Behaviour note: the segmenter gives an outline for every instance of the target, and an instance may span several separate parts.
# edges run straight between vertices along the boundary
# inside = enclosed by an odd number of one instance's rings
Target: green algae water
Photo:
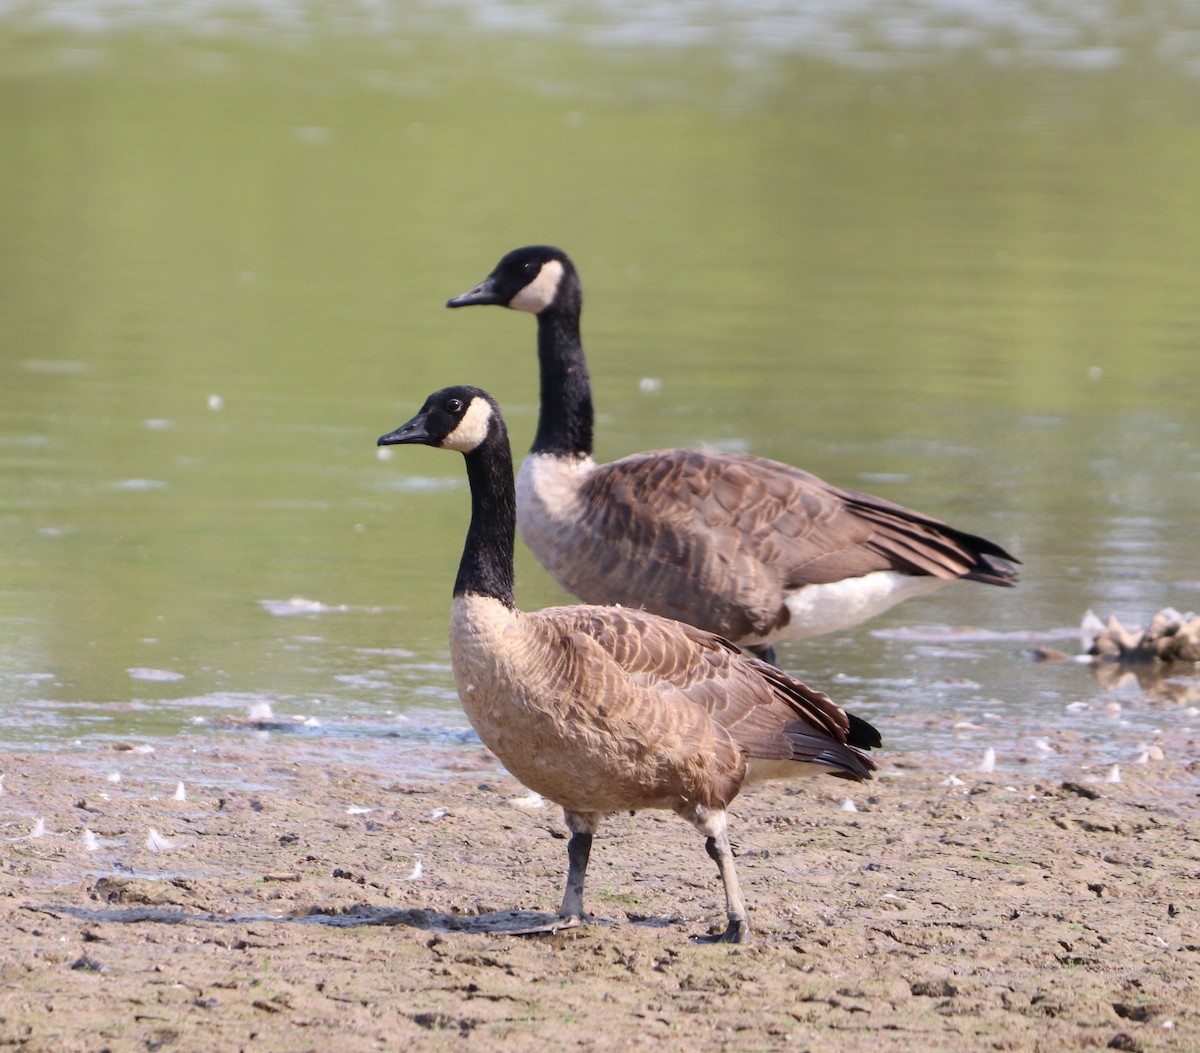
[[[459,459],[407,448],[381,461],[373,443],[446,383],[477,383],[501,400],[519,453],[533,435],[537,387],[533,321],[498,309],[451,313],[442,306],[517,245],[549,241],[571,252],[585,281],[584,337],[595,385],[599,458],[662,446],[707,444],[774,457],[947,519],[1010,547],[1025,563],[1017,590],[964,585],[906,605],[849,633],[783,648],[784,663],[885,729],[889,742],[924,747],[956,721],[996,717],[1010,735],[1080,719],[1067,706],[1108,696],[1079,665],[1036,666],[1021,653],[1033,641],[1077,651],[1071,632],[1088,609],[1144,624],[1157,609],[1200,604],[1200,193],[1200,38],[1184,7],[1016,4],[1003,9],[946,4],[672,6],[587,3],[552,10],[521,4],[109,4],[0,4],[0,746],[176,735],[267,704],[305,735],[456,735],[461,725],[445,645],[449,594],[469,511]],[[1126,718],[1185,727],[1194,690],[1185,680],[1166,711],[1126,684]],[[567,600],[520,548],[517,599],[528,608]]]

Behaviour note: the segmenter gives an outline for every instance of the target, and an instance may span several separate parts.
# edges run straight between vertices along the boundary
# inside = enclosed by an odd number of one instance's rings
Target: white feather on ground
[[[150,828],[148,834],[145,844],[146,849],[153,852],[164,852],[172,850],[175,846],[174,842],[163,836],[155,828]]]

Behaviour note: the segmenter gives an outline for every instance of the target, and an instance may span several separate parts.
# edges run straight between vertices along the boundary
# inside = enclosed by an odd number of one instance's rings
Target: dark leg
[[[583,893],[586,870],[588,865],[593,838],[592,833],[582,832],[573,832],[568,844],[568,852],[569,866],[563,900],[558,917],[570,924],[579,924],[583,918]]]
[[[709,836],[706,840],[706,852],[717,864],[724,888],[727,902],[728,927],[721,935],[714,938],[714,942],[748,943],[750,938],[750,932],[747,915],[735,870],[733,857],[726,830],[723,824],[717,836]]]
[[[776,649],[773,644],[750,645],[745,649],[757,658],[766,663],[779,668],[778,658]]]

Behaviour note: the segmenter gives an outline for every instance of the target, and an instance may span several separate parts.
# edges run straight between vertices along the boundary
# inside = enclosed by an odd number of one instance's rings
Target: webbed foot
[[[746,944],[750,942],[750,928],[746,919],[730,919],[727,927],[722,933],[697,938],[695,942],[702,943],[727,943]]]
[[[565,930],[583,926],[586,920],[577,915],[571,916],[559,916],[545,924],[523,928],[506,930],[504,935],[522,936],[551,935]]]

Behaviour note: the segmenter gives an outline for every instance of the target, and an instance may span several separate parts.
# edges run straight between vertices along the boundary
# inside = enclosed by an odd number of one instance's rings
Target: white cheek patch
[[[478,447],[487,436],[493,408],[484,398],[475,397],[471,402],[458,425],[441,443],[440,448],[466,453]]]
[[[564,274],[563,262],[556,260],[550,260],[543,265],[535,279],[520,290],[508,304],[510,308],[537,314],[547,307],[553,302]]]

